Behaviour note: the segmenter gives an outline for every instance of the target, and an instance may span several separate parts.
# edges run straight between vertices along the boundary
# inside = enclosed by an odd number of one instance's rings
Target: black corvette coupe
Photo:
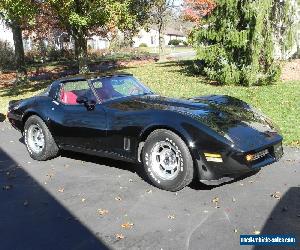
[[[206,184],[216,185],[255,171],[278,160],[283,154],[282,139],[269,119],[246,103],[233,97],[217,95],[205,96],[188,99],[173,99],[156,95],[131,75],[119,73],[120,74],[97,76],[81,76],[54,81],[43,93],[30,98],[9,103],[8,119],[14,127],[23,133],[28,151],[31,157],[36,160],[43,161],[57,156],[60,150],[68,150],[139,163],[138,166],[143,166],[151,182],[158,187],[166,190],[177,191],[188,185],[194,177]]]

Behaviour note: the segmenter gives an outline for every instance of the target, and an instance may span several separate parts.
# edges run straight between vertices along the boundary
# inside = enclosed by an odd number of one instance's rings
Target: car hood
[[[190,117],[202,123],[223,136],[236,145],[240,145],[240,148],[245,148],[249,149],[258,147],[266,144],[266,141],[280,140],[282,138],[277,134],[278,129],[271,120],[260,112],[256,110],[246,103],[233,97],[222,95],[215,95],[196,97],[188,99],[176,99],[152,95],[143,97],[139,100],[149,108],[174,111]]]

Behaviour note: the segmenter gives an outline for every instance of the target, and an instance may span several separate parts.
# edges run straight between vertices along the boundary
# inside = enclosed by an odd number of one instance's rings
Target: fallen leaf
[[[202,211],[205,213],[206,213],[210,212],[207,210]]]
[[[171,220],[175,219],[175,215],[168,215],[168,219],[172,219]]]
[[[232,199],[232,202],[236,202],[236,200],[234,196]]]
[[[238,233],[238,230],[236,229],[234,229],[234,233]]]
[[[108,214],[109,213],[108,210],[104,209],[98,209],[97,211],[98,215],[103,216]]]
[[[121,240],[125,238],[126,237],[122,234],[116,234],[115,236],[117,240]]]
[[[131,179],[129,179],[129,182],[133,182],[133,180]]]
[[[58,188],[58,192],[64,193],[62,192],[64,192],[64,188],[60,188],[59,190]]]
[[[84,201],[87,199],[83,198],[81,200],[82,202],[86,202]]]
[[[23,204],[24,206],[28,206],[29,204],[29,203],[26,199]]]
[[[132,228],[134,224],[129,222],[127,222],[123,224],[122,223],[121,227],[127,229],[131,229]]]
[[[215,208],[220,208],[220,205],[219,207],[218,203],[220,199],[217,197],[216,197],[211,201],[215,204]]]
[[[48,177],[50,179],[55,175],[52,173],[50,173],[45,176]]]
[[[254,181],[253,180],[249,180],[249,183],[253,183]]]
[[[241,183],[239,184],[242,186],[245,184]]]
[[[151,194],[152,192],[152,190],[148,189],[150,190],[146,190],[146,193]]]
[[[211,201],[214,203],[218,203],[219,202],[219,198],[217,197],[216,197]]]
[[[255,230],[254,229],[253,234],[258,235],[262,232],[259,232],[261,231]]]
[[[272,197],[278,200],[281,198],[281,193],[277,191],[278,192],[276,192],[272,194],[271,193],[271,197]]]
[[[118,196],[116,197],[115,198],[116,201],[121,201],[123,199],[119,196]]]
[[[12,189],[14,187],[11,185],[4,185],[3,188],[3,190],[7,190],[5,191]]]

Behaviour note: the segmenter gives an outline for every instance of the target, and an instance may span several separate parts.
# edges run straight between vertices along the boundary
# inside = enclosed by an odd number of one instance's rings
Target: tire
[[[56,157],[59,153],[59,149],[54,140],[47,126],[41,118],[35,115],[31,115],[26,121],[24,127],[24,133],[25,143],[28,151],[31,157],[35,160],[41,161],[45,161]],[[34,138],[33,134],[37,135]]]
[[[142,152],[143,164],[148,178],[152,184],[161,189],[175,192],[182,189],[186,186],[190,184],[193,179],[194,167],[193,160],[189,150],[184,141],[176,134],[168,130],[160,129],[152,132],[148,137],[146,141]]]

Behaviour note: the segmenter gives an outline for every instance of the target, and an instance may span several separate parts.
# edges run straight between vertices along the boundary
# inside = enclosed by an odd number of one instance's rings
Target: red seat
[[[77,104],[77,95],[70,91],[71,92],[66,92],[62,91],[61,94],[61,101],[66,104],[73,105]]]

